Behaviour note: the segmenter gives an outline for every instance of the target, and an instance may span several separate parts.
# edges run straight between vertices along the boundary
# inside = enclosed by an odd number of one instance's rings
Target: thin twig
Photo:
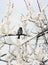
[[[8,61],[1,59],[0,60],[0,61],[7,62],[8,62]]]
[[[1,57],[3,57],[7,55],[8,54],[5,54],[1,55]]]

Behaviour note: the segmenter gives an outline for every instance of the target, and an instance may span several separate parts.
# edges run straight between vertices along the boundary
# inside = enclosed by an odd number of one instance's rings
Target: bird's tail
[[[20,39],[20,35],[18,35],[18,39]]]

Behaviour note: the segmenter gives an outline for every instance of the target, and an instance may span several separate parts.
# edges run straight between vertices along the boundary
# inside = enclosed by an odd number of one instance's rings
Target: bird
[[[23,31],[22,27],[19,27],[17,34],[18,35],[18,39],[20,39],[20,37],[23,33]]]

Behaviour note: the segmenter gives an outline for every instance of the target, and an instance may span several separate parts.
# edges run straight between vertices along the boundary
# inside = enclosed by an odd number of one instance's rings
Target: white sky
[[[18,29],[18,26],[21,26],[20,22],[20,18],[21,14],[24,14],[24,16],[27,12],[27,10],[24,0],[10,0],[13,4],[14,2],[14,8],[12,13],[10,17],[10,21],[12,26],[15,25],[15,29]],[[0,20],[1,22],[3,18],[4,20],[4,16],[6,16],[6,12],[8,5],[7,7],[8,0],[0,0]],[[37,14],[39,11],[38,6],[36,0],[29,0],[29,2],[30,2],[33,9]],[[48,4],[48,0],[39,0],[39,1],[41,5],[40,7],[42,8],[43,7],[47,4]],[[47,7],[45,12],[48,18],[48,9]],[[30,22],[30,24],[31,24],[31,23]],[[11,26],[10,25],[10,27],[11,27]]]
[[[15,19],[17,14],[18,16],[16,17],[19,17],[19,14],[22,13],[24,14],[26,11],[26,6],[24,2],[24,0],[11,0],[14,4],[15,7],[14,14],[13,13]],[[1,21],[3,17],[4,19],[6,7],[8,0],[0,0],[0,21]],[[38,8],[36,0],[29,0],[32,6],[37,13],[39,11]],[[41,8],[45,6],[47,3],[48,5],[48,0],[39,0],[40,4],[41,4]],[[48,7],[46,10],[46,15],[48,15]]]

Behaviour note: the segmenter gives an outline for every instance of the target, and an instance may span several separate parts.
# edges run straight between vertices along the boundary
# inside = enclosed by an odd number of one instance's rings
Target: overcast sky
[[[26,6],[24,2],[24,0],[11,0],[14,4],[15,8],[14,11],[15,15],[14,13],[16,19],[16,13],[18,16],[21,12],[22,13],[24,14],[26,11]],[[5,15],[6,6],[8,1],[9,0],[0,0],[0,22]],[[29,0],[32,6],[37,13],[39,11],[38,8],[36,0]],[[39,0],[40,4],[41,4],[41,8],[45,6],[47,3],[48,5],[48,0]],[[48,15],[48,8],[46,8],[46,15]]]

